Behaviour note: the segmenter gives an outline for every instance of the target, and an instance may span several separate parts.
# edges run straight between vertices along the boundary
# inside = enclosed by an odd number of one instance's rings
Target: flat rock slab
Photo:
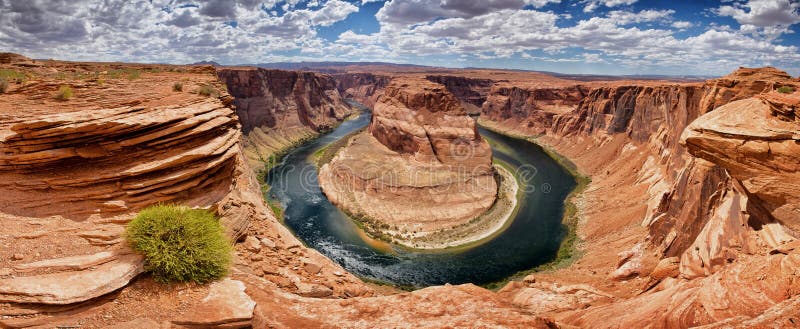
[[[250,327],[254,309],[256,304],[245,292],[245,285],[241,281],[233,280],[228,278],[211,284],[208,295],[202,301],[202,302],[187,312],[182,317],[172,321],[175,324],[191,327],[198,327],[207,328],[211,327],[228,328],[237,328]]]
[[[81,302],[107,294],[125,286],[136,276],[144,271],[144,260],[142,256],[135,254],[121,256],[117,259],[87,270],[55,273],[24,277],[18,277],[0,280],[0,302],[33,303],[62,305]]]
[[[45,260],[13,266],[16,270],[21,272],[32,271],[39,269],[48,269],[60,271],[69,270],[81,270],[112,261],[118,257],[118,255],[111,251],[107,251],[89,255],[83,255]]]

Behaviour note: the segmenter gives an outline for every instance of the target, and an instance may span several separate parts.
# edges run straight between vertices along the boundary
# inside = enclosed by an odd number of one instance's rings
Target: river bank
[[[560,269],[568,266],[580,258],[582,253],[579,248],[580,238],[577,234],[578,225],[581,217],[580,199],[582,194],[588,187],[592,179],[578,170],[576,165],[547,145],[536,141],[536,137],[527,136],[513,130],[504,128],[491,121],[478,119],[479,126],[485,129],[514,138],[522,139],[540,146],[552,158],[568,171],[573,177],[578,185],[569,193],[564,202],[564,210],[562,218],[563,232],[563,238],[557,252],[552,261],[537,266],[533,268],[521,271],[501,280],[484,285],[487,288],[494,290],[500,289],[510,281],[519,280],[535,272]]]

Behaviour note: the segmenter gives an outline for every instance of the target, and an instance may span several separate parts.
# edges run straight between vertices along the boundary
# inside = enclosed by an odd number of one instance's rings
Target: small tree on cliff
[[[209,211],[174,205],[156,205],[144,209],[128,225],[125,236],[132,248],[145,256],[147,269],[152,272],[154,279],[160,282],[176,281],[181,282],[192,281],[203,283],[219,279],[227,274],[231,261],[232,246],[225,234],[224,229],[217,218]]]

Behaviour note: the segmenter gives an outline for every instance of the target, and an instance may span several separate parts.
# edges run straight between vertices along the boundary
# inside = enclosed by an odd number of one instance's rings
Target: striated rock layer
[[[458,99],[462,101],[462,107],[463,105],[469,114],[480,114],[481,107],[486,100],[486,96],[494,82],[492,79],[468,78],[459,76],[439,75],[429,75],[424,78],[430,81],[441,84],[452,94]]]
[[[361,103],[370,108],[374,106],[383,89],[389,84],[391,77],[384,75],[378,75],[370,73],[345,73],[331,75],[336,82],[337,89],[343,97],[353,99]]]
[[[39,66],[24,69],[30,80],[12,85],[8,93],[0,95],[0,187],[0,243],[5,247],[0,250],[0,327],[63,326],[101,327],[126,322],[137,324],[170,321],[200,326],[250,327],[253,306],[230,305],[230,312],[218,306],[227,304],[213,296],[229,294],[248,301],[240,282],[237,291],[206,286],[160,286],[147,277],[138,276],[145,270],[142,256],[129,254],[123,235],[125,225],[141,208],[161,202],[178,203],[212,210],[218,214],[233,243],[244,236],[257,244],[236,244],[236,271],[246,271],[267,282],[278,282],[285,293],[333,297],[368,295],[372,293],[362,282],[314,250],[307,249],[283,226],[263,202],[259,184],[244,159],[240,121],[231,105],[233,100],[224,90],[212,68],[42,61]],[[135,79],[103,73],[92,79],[58,78],[70,74],[87,76],[88,72],[110,72],[117,69],[140,73]],[[56,100],[55,91],[65,83],[75,91],[71,100]],[[210,309],[220,313],[205,313],[205,317],[191,316],[191,309]],[[177,81],[183,85],[183,91],[172,90]],[[201,95],[200,88],[211,89],[210,96]],[[0,68],[18,70],[18,66],[4,66],[0,62]]]
[[[441,85],[422,79],[395,79],[384,91],[374,109],[369,131],[351,139],[349,143],[330,163],[320,169],[320,183],[330,200],[350,212],[379,222],[375,226],[386,226],[396,232],[423,234],[450,228],[465,223],[486,211],[494,202],[497,191],[490,147],[479,135],[473,119],[467,116],[460,102]]]
[[[234,98],[234,104],[244,135],[244,152],[251,167],[258,169],[266,163],[276,160],[269,157],[278,154],[296,143],[314,136],[321,132],[332,128],[352,113],[352,109],[343,99],[337,89],[336,83],[330,76],[307,72],[301,72],[247,68],[233,69],[218,69],[217,74]]]
[[[486,125],[524,135],[541,135],[537,140],[576,162],[578,169],[593,176],[590,186],[577,200],[583,219],[577,231],[584,241],[586,255],[570,267],[552,274],[536,274],[536,279],[588,284],[614,292],[619,300],[578,310],[557,311],[556,320],[576,326],[607,328],[647,326],[657,328],[688,327],[720,323],[733,327],[746,322],[772,326],[791,326],[792,315],[800,311],[794,302],[798,297],[795,276],[797,203],[788,190],[798,191],[795,163],[800,163],[796,146],[795,96],[781,96],[772,91],[783,85],[797,86],[797,81],[775,68],[752,69],[742,68],[727,76],[702,83],[665,84],[661,83],[623,84],[595,87],[573,109],[552,116],[552,120],[541,120],[531,113],[533,125],[516,125],[501,118],[514,116],[508,111],[490,114],[503,106],[504,97],[490,95],[484,106]],[[520,294],[524,288],[507,287],[510,294]],[[555,295],[568,300],[580,295],[571,293]],[[607,279],[625,281],[624,287]]]

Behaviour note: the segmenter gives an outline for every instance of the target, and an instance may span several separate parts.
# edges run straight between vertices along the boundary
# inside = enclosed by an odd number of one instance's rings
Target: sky
[[[477,67],[538,70],[578,74],[607,74],[724,75],[740,67],[774,66],[800,76],[800,0],[723,0],[719,1],[577,0],[286,0],[88,0],[0,0],[0,51],[16,52],[34,58],[53,58],[66,60],[183,63],[211,60],[224,64],[314,61],[375,61],[449,67]]]

